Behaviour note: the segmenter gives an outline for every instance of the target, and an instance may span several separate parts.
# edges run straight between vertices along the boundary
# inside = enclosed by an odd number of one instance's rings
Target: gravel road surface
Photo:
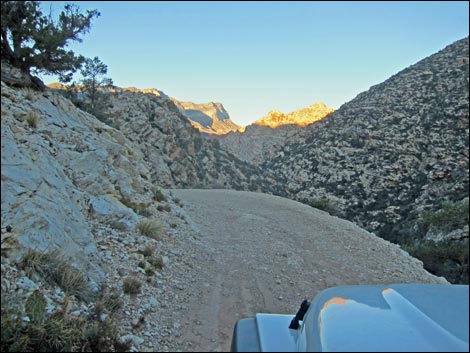
[[[264,194],[226,190],[172,190],[173,195],[181,200],[186,221],[192,228],[194,235],[191,240],[178,242],[175,251],[181,260],[175,261],[172,278],[176,280],[175,294],[167,304],[167,311],[162,314],[162,319],[173,331],[165,337],[164,347],[170,350],[199,351],[229,351],[234,325],[238,319],[253,316],[256,312],[294,314],[305,297],[312,299],[322,289],[340,285],[406,283],[412,282],[431,283],[447,283],[444,279],[436,277],[423,270],[421,262],[411,257],[396,246],[378,238],[353,224],[292,200]]]

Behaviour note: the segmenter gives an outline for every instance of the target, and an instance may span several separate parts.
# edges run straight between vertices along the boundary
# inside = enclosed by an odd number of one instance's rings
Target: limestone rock
[[[100,267],[89,221],[90,217],[103,217],[108,221],[115,218],[135,224],[137,220],[135,213],[120,203],[122,197],[152,200],[151,185],[148,180],[149,169],[144,164],[141,153],[118,131],[102,123],[92,116],[76,108],[71,102],[54,92],[28,92],[9,87],[2,82],[1,164],[2,188],[2,223],[14,226],[20,246],[43,252],[59,249],[65,254],[96,283],[103,281],[103,271]],[[31,114],[37,117],[37,127],[30,126],[25,118]]]
[[[244,128],[236,124],[231,120],[229,115],[221,103],[216,103],[212,102],[204,104],[197,104],[190,102],[185,102],[179,101],[174,98],[171,98],[182,114],[189,119],[192,125],[201,132],[209,134],[222,135],[234,131],[243,131]]]

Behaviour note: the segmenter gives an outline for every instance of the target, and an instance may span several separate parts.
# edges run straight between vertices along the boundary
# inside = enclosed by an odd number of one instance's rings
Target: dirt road
[[[324,212],[291,200],[263,194],[222,190],[172,190],[173,194],[183,202],[186,220],[196,232],[195,240],[182,242],[176,250],[185,264],[184,273],[175,273],[175,278],[179,278],[179,290],[171,307],[180,306],[180,310],[173,310],[171,318],[175,335],[167,338],[168,348],[174,350],[207,351],[229,351],[234,324],[240,318],[252,316],[257,312],[274,313],[295,313],[304,297],[312,298],[323,288],[341,285],[410,282],[443,283],[443,279],[432,276],[422,269],[420,262],[412,258],[395,246],[372,235],[349,222],[330,216]]]

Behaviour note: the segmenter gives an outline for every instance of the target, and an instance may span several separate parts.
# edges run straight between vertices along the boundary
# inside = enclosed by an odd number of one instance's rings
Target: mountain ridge
[[[334,109],[328,107],[322,102],[316,102],[304,108],[296,110],[287,114],[284,113],[277,110],[272,110],[265,116],[253,123],[254,125],[265,126],[276,128],[285,125],[296,125],[302,127],[312,124],[324,118],[328,115],[334,112]]]
[[[180,101],[172,97],[171,99],[185,117],[186,116],[193,126],[203,133],[217,135],[221,135],[226,134],[232,131],[244,131],[243,127],[236,124],[231,120],[228,113],[222,104],[217,102],[201,103],[196,103],[185,101]]]
[[[322,102],[316,102],[304,108],[285,114],[277,110],[271,111],[264,117],[247,126],[244,131],[238,132],[232,132],[217,137],[221,146],[241,160],[258,165],[264,161],[275,156],[282,148],[285,144],[289,144],[291,140],[298,142],[305,134],[305,129],[308,125],[317,123],[331,114],[334,110],[328,107]]]

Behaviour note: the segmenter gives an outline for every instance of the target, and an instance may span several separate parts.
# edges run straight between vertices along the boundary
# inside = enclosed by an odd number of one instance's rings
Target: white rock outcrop
[[[129,227],[137,222],[136,214],[120,202],[123,198],[151,200],[152,195],[148,169],[143,163],[141,153],[118,131],[102,123],[92,116],[76,108],[70,101],[51,91],[38,92],[27,89],[14,89],[2,83],[1,166],[2,225],[10,225],[22,246],[44,252],[59,249],[73,260],[73,264],[88,274],[92,282],[101,282],[104,272],[98,265],[92,230],[87,219],[91,217],[100,217],[123,222]]]

